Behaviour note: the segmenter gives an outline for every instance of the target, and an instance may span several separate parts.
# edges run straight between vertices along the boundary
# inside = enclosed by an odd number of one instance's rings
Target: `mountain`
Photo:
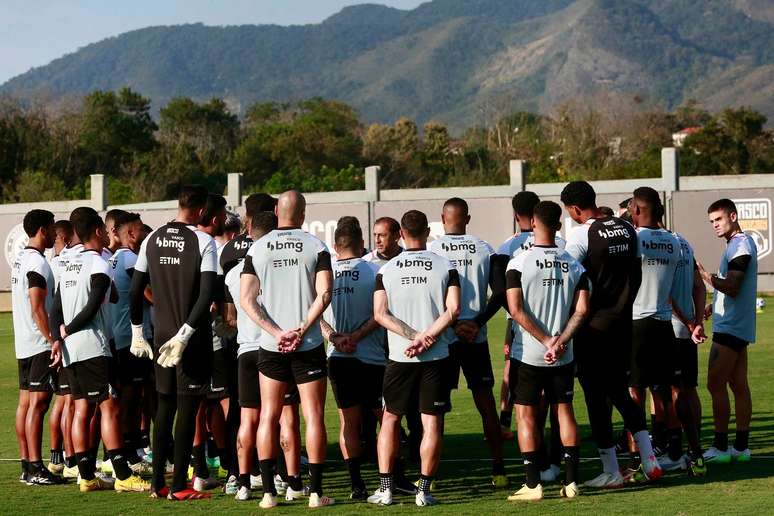
[[[37,96],[56,97],[128,86],[152,98],[156,110],[176,95],[196,98],[223,97],[235,111],[242,112],[252,102],[270,100],[287,101],[316,96],[338,99],[354,105],[366,120],[390,122],[403,115],[421,122],[434,119],[458,128],[477,124],[483,111],[499,105],[545,111],[565,99],[609,90],[654,97],[670,108],[694,97],[711,109],[748,104],[774,119],[774,9],[771,0],[433,0],[408,11],[370,4],[348,7],[319,24],[300,26],[252,25],[213,27],[200,24],[143,28],[100,41],[12,79],[0,87],[0,92],[24,98]]]

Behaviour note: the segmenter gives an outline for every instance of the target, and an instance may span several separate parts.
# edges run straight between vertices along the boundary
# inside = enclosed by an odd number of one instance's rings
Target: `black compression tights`
[[[177,419],[175,427],[174,472],[173,482],[171,492],[177,492],[186,489],[187,485],[187,473],[190,462],[196,426],[196,416],[200,405],[203,399],[203,396],[177,395]]]
[[[646,421],[643,412],[630,397],[626,383],[597,375],[583,375],[579,380],[584,392],[593,438],[599,449],[606,449],[614,446],[612,419],[612,405],[616,408],[623,418],[625,427],[633,434],[646,429]]]
[[[177,395],[171,395],[158,393],[158,403],[153,431],[153,457],[152,464],[153,468],[152,489],[157,491],[165,486],[165,469],[169,456],[170,444],[172,440],[172,431],[175,415],[177,408]]]
[[[152,489],[158,490],[165,486],[164,474],[172,437],[172,430],[177,411],[177,422],[174,435],[174,477],[172,487],[172,492],[176,492],[186,489],[188,468],[193,445],[196,413],[202,398],[198,396],[159,394],[158,393],[158,405],[153,437],[153,476]]]

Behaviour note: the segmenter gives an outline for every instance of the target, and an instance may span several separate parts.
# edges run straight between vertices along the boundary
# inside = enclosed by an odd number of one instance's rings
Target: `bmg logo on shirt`
[[[568,273],[570,264],[567,262],[561,261],[557,259],[551,260],[544,258],[543,260],[537,259],[536,262],[536,266],[540,269],[559,269],[563,273]]]
[[[268,249],[272,251],[279,250],[292,250],[298,253],[303,252],[303,242],[299,241],[270,241],[267,245]]]
[[[418,267],[423,268],[427,271],[432,271],[432,260],[416,259],[406,258],[408,259],[400,259],[396,261],[396,266],[399,268]]]
[[[352,270],[339,270],[335,271],[335,280],[343,277],[350,277],[352,280],[357,282],[359,279],[359,270],[354,269]]]
[[[660,251],[665,251],[671,254],[674,252],[674,247],[672,243],[666,242],[659,242],[643,240],[642,244],[643,248],[647,250]]]
[[[629,237],[629,232],[626,228],[622,227],[619,227],[611,229],[607,229],[597,230],[600,237],[605,239],[609,238],[622,237]]]
[[[156,239],[156,243],[157,247],[162,248],[173,248],[182,253],[185,248],[185,239],[175,239],[158,236]]]
[[[462,251],[466,251],[472,254],[476,254],[476,247],[475,243],[462,241],[457,243],[451,242],[443,242],[441,245],[442,249],[447,252]]]

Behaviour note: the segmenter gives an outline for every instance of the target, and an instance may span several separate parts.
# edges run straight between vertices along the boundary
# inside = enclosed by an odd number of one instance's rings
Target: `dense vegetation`
[[[201,24],[143,28],[95,43],[9,81],[0,90],[20,98],[60,99],[68,95],[82,96],[94,90],[118,90],[126,84],[154,99],[153,116],[174,97],[186,96],[201,102],[213,97],[223,98],[233,112],[243,117],[252,103],[270,101],[284,102],[316,97],[339,100],[355,107],[365,120],[386,123],[406,115],[421,125],[432,120],[441,121],[457,133],[476,123],[493,123],[482,116],[490,104],[513,100],[520,110],[543,112],[569,98],[588,96],[600,91],[635,92],[659,100],[668,110],[696,97],[714,111],[730,105],[748,104],[770,117],[774,116],[774,97],[769,70],[774,61],[774,24],[767,7],[758,7],[750,18],[749,0],[434,0],[407,12],[372,4],[349,7],[320,24],[293,27],[255,26],[208,27]]]
[[[151,100],[128,88],[117,91],[95,91],[67,108],[27,104],[9,99],[0,100],[0,199],[7,203],[85,197],[90,173],[107,174],[111,204],[170,199],[183,183],[200,182],[222,192],[229,172],[243,172],[247,189],[277,192],[293,187],[306,191],[332,191],[364,188],[363,166],[382,165],[382,186],[390,188],[507,184],[509,159],[527,159],[530,164],[529,182],[564,181],[575,178],[601,179],[660,176],[660,148],[672,145],[672,133],[685,128],[702,127],[687,138],[682,154],[683,174],[737,174],[774,172],[774,133],[765,129],[766,117],[749,108],[729,109],[713,115],[692,101],[670,113],[638,97],[598,96],[563,103],[555,108],[556,116],[549,117],[527,112],[505,110],[490,124],[471,127],[456,138],[442,123],[429,122],[421,126],[404,116],[391,124],[363,124],[355,110],[344,103],[316,98],[285,104],[271,102],[249,105],[243,118],[231,113],[222,98],[199,103],[189,98],[175,98],[160,109],[157,122],[150,114]]]

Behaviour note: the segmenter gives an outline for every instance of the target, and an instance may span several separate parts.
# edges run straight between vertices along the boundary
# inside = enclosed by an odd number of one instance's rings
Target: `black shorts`
[[[676,354],[673,331],[671,321],[663,321],[649,317],[634,320],[632,326],[632,348],[629,383],[629,387],[642,388],[649,388],[657,390],[671,385]]]
[[[450,370],[449,369],[450,388],[457,389],[459,385],[459,374],[461,369],[467,382],[468,389],[475,390],[484,388],[491,389],[494,385],[494,375],[489,350],[489,343],[485,341],[480,343],[455,342],[449,346]]]
[[[259,363],[260,351],[256,350],[243,353],[238,358],[238,394],[240,407],[249,408],[260,408],[261,404],[260,388],[259,383]],[[300,403],[300,398],[296,384],[292,381],[287,387],[283,405],[296,405]]]
[[[395,415],[401,416],[417,407],[421,413],[433,415],[443,414],[448,411],[450,394],[449,381],[449,358],[439,360],[422,362],[401,362],[389,361],[385,370],[383,392],[385,409]]]
[[[689,388],[698,386],[698,358],[697,345],[689,338],[687,339],[675,338],[673,368],[672,385],[676,387]]]
[[[632,320],[628,318],[611,323],[607,329],[600,329],[587,324],[580,328],[573,339],[573,355],[576,366],[577,376],[595,379],[604,379],[606,383],[627,385],[630,372],[632,341]]]
[[[240,407],[249,408],[259,408],[261,403],[259,381],[258,377],[259,371],[258,367],[260,351],[256,350],[243,353],[238,358],[238,394]]]
[[[70,388],[69,377],[67,373],[67,368],[61,367],[57,370],[52,370],[52,379],[55,393],[60,396],[66,396],[71,394]]]
[[[110,357],[100,356],[83,361],[71,364],[67,367],[68,371],[67,373],[70,380],[70,388],[73,399],[85,399],[90,403],[100,403],[106,400],[114,394],[113,381],[111,374]]]
[[[288,353],[274,352],[261,349],[259,357],[259,372],[267,377],[280,382],[300,384],[318,380],[327,376],[327,368],[325,350],[325,345],[320,345],[310,350]]]
[[[159,393],[169,395],[177,394],[197,396],[205,395],[209,392],[212,371],[213,353],[211,339],[208,343],[205,339],[193,341],[189,342],[184,352],[181,360],[176,367],[166,368],[157,363],[159,346],[154,346],[154,369],[156,388]]]
[[[133,355],[130,351],[130,347],[125,347],[115,351],[114,358],[114,363],[116,374],[116,378],[120,385],[134,385],[141,384],[149,378],[152,367],[152,361],[146,358],[139,358]]]
[[[733,350],[738,353],[744,350],[750,343],[733,335],[725,333],[713,333],[712,340],[717,343]]]
[[[35,392],[53,392],[54,388],[51,369],[49,367],[51,360],[51,352],[45,351],[23,359],[18,359],[19,389]]]
[[[561,366],[552,366],[540,367],[522,363],[515,359],[511,359],[510,377],[511,399],[514,404],[530,406],[540,405],[541,399],[544,393],[548,404],[571,403],[573,399],[575,365],[572,363]]]
[[[235,394],[235,381],[238,374],[237,358],[232,349],[224,347],[213,352],[212,374],[209,391],[206,397],[216,400],[223,399]]]
[[[382,389],[384,380],[385,366],[370,364],[363,362],[356,358],[336,357],[331,357],[328,362],[328,368],[331,385],[338,408],[345,409],[360,405],[365,409],[380,409],[383,405]]]

